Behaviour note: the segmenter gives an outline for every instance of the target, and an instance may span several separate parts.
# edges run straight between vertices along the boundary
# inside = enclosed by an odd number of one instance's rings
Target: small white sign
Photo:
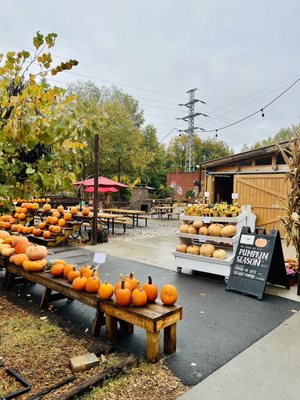
[[[211,192],[204,192],[204,197],[207,198],[209,197],[210,193]]]
[[[93,262],[99,264],[103,264],[105,263],[107,254],[105,253],[100,253],[96,252],[94,255],[94,257]]]
[[[206,224],[212,223],[211,222],[211,217],[204,217],[203,219],[203,223]]]
[[[234,199],[238,199],[238,193],[232,193],[231,198]]]
[[[205,243],[206,241],[206,237],[202,235],[200,235],[198,239],[199,241],[200,242]]]
[[[240,243],[245,244],[253,245],[255,238],[255,236],[253,236],[242,234],[241,236]]]

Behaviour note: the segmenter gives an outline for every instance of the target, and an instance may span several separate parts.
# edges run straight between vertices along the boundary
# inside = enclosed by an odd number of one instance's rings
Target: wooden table
[[[153,209],[158,215],[161,219],[163,217],[161,216],[168,214],[173,213],[173,210],[176,208],[173,206],[154,206]]]
[[[109,212],[109,213],[126,215],[132,218],[133,223],[132,225],[134,228],[135,224],[138,228],[139,219],[139,216],[146,215],[148,214],[144,211],[138,210],[122,209],[112,208],[106,208],[108,209],[103,209],[104,212]]]
[[[108,213],[100,212],[102,213],[98,213],[97,218],[98,216],[98,222],[100,222],[104,220],[106,223],[107,229],[109,234],[110,226],[110,222],[111,224],[112,230],[112,234],[116,233],[115,232],[114,230],[115,226],[114,222],[115,220],[123,217],[123,215]],[[83,237],[82,232],[82,224],[84,223],[88,223],[92,229],[93,225],[93,215],[89,216],[77,215],[77,214],[73,216],[73,219],[78,221],[81,223],[80,230],[78,237],[79,236]]]

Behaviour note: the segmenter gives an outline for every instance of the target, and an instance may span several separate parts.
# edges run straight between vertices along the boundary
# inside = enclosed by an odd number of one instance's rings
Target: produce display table
[[[93,322],[92,335],[97,336],[100,334],[101,326],[104,325],[104,316],[105,314],[106,336],[111,341],[115,341],[117,337],[117,321],[126,326],[127,332],[133,332],[134,325],[142,328],[146,330],[146,349],[148,361],[155,362],[159,360],[160,356],[160,331],[164,329],[164,352],[171,354],[176,351],[176,322],[182,319],[182,306],[165,306],[156,302],[152,304],[148,304],[144,307],[122,307],[117,305],[113,300],[101,301],[98,294],[91,294],[84,291],[78,291],[72,288],[71,284],[64,278],[56,278],[51,275],[49,271],[37,272],[27,272],[21,267],[8,263],[6,266],[6,271],[4,283],[8,291],[15,283],[26,281],[37,283],[45,287],[45,291],[40,304],[41,308],[48,307],[50,301],[54,301],[65,298],[79,301],[96,309],[95,317]]]

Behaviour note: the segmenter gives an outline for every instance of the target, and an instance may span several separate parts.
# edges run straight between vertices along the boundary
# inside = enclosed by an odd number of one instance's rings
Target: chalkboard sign
[[[251,233],[250,227],[243,227],[241,233],[238,244],[227,285],[226,290],[231,290],[252,295],[262,300],[266,284],[268,282],[281,285],[289,289],[289,284],[285,266],[280,236],[277,230],[272,230],[268,236],[262,230]]]

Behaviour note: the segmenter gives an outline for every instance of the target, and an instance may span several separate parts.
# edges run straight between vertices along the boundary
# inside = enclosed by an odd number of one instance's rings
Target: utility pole
[[[182,118],[175,118],[179,120],[183,120],[188,123],[188,127],[187,131],[188,135],[188,142],[186,150],[185,161],[185,172],[195,172],[194,149],[194,131],[199,128],[194,126],[194,118],[201,115],[207,117],[209,116],[207,114],[195,112],[194,106],[199,100],[202,104],[206,104],[205,102],[197,99],[195,99],[195,91],[198,89],[196,88],[186,91],[189,95],[189,101],[184,104],[179,104],[179,106],[183,106],[188,107],[189,111],[188,115]],[[179,130],[182,131],[184,130]]]

